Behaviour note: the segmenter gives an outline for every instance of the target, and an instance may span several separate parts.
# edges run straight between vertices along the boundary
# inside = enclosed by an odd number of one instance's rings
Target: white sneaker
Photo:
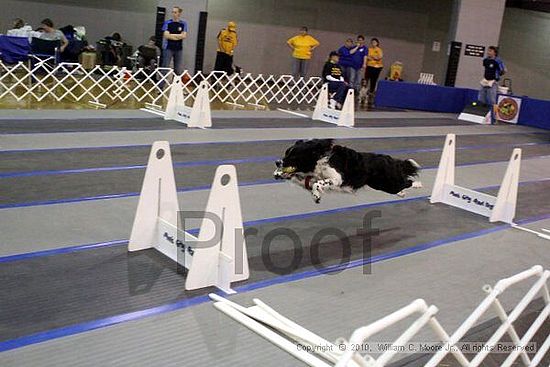
[[[337,103],[334,99],[330,99],[329,102],[329,108],[335,109],[337,104]]]

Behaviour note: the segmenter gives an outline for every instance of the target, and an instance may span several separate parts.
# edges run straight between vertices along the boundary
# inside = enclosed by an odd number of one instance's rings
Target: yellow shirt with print
[[[292,57],[299,59],[307,60],[311,59],[312,55],[312,47],[317,47],[320,43],[316,39],[309,35],[298,35],[289,39],[287,42],[291,47],[292,45],[293,50]]]
[[[368,55],[367,66],[379,68],[383,67],[382,59],[383,55],[382,49],[379,47],[369,47],[368,51]],[[378,60],[373,60],[372,57],[381,58]]]
[[[236,46],[238,42],[237,37],[237,33],[233,31],[230,31],[224,28],[219,32],[218,37],[218,47],[217,51],[225,53],[229,55],[232,55]]]

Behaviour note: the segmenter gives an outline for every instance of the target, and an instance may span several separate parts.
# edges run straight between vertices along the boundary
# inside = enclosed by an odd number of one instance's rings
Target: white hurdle
[[[326,82],[322,87],[313,112],[312,120],[317,120],[331,123],[339,126],[352,127],[355,125],[355,98],[353,89],[349,89],[341,111],[329,107],[328,102],[328,85]]]
[[[163,116],[165,120],[175,120],[185,124],[189,127],[208,128],[212,126],[211,115],[211,110],[209,96],[209,83],[205,80],[199,84],[195,99],[192,107],[185,106],[182,83],[180,77],[174,77],[171,88],[165,112],[149,107],[143,108],[141,110]]]
[[[354,106],[355,102],[354,91],[351,87],[347,93],[344,103],[341,110],[337,110],[329,107],[328,85],[326,82],[321,89],[315,107],[312,117],[312,119],[331,123],[344,127],[353,127],[355,122],[355,108]]]
[[[490,222],[495,222],[499,221],[511,224],[515,216],[520,169],[521,157],[521,149],[517,148],[513,150],[503,179],[497,197],[455,185],[455,162],[456,138],[454,134],[447,134],[445,143],[439,165],[436,178],[430,199],[430,203],[443,203],[485,216],[489,218]]]
[[[156,141],[152,147],[128,246],[130,252],[154,248],[184,267],[188,270],[185,285],[186,290],[215,286],[228,294],[235,293],[231,288],[231,283],[248,279],[249,275],[248,260],[244,235],[236,169],[231,165],[222,165],[217,168],[197,238],[178,226],[179,208],[175,180],[169,143],[165,141]]]

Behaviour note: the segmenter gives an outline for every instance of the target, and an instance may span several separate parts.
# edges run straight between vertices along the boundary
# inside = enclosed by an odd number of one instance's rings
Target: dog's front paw
[[[321,199],[321,197],[320,192],[316,191],[313,191],[312,193],[313,199],[316,204],[319,204]]]
[[[414,181],[412,184],[412,188],[418,189],[423,187],[422,183],[420,182],[422,181]]]

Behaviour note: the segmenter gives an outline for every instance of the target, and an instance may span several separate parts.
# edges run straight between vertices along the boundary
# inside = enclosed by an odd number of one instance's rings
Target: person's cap
[[[236,29],[237,25],[235,22],[231,21],[229,22],[228,23],[228,29]]]
[[[329,57],[336,56],[340,56],[340,54],[336,51],[331,51],[329,55]]]

